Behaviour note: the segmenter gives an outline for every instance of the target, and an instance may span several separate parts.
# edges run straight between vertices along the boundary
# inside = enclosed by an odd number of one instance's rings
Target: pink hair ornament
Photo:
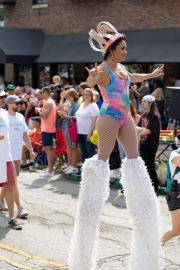
[[[109,47],[118,39],[120,38],[124,38],[126,37],[122,34],[118,33],[114,26],[113,26],[109,23],[104,21],[97,24],[97,33],[95,30],[91,29],[89,33],[90,37],[89,38],[90,47],[91,46],[93,50],[102,52],[104,54],[108,51]],[[99,49],[94,45],[93,40],[93,39],[97,41],[99,45],[100,49]],[[108,41],[104,38],[108,38],[109,39]]]

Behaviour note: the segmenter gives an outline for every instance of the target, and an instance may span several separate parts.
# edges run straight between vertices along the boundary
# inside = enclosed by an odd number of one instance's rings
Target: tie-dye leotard
[[[99,113],[100,117],[102,115],[106,115],[116,119],[119,123],[120,127],[122,127],[126,122],[128,118],[128,114],[130,105],[129,100],[128,94],[128,90],[130,82],[130,80],[128,74],[126,80],[121,79],[111,71],[108,67],[101,64],[106,70],[108,73],[110,77],[110,83],[106,86],[98,86],[101,92],[104,101]]]

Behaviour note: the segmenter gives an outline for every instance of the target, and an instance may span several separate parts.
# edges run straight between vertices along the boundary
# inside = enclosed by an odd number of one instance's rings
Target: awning
[[[88,40],[88,33],[79,33],[55,35],[45,35],[42,30],[9,28],[0,28],[0,63],[23,63],[21,62],[32,63],[34,62],[39,63],[93,63],[102,61],[102,54],[93,50],[90,46]],[[146,62],[157,63],[180,62],[180,28],[165,28],[161,29],[152,29],[119,31],[125,33],[128,53],[125,62],[134,63],[141,63]]]
[[[16,0],[0,0],[0,6],[14,6],[16,4]]]
[[[2,27],[1,29],[0,27],[0,63],[24,63],[22,62],[30,63],[34,62],[41,52],[45,37],[45,35],[42,30],[29,29],[7,28]]]
[[[127,47],[128,53],[126,58],[126,62],[133,62],[137,63],[148,62],[162,63],[169,62],[180,62],[180,28],[166,28],[162,29],[151,29],[139,30],[119,31],[125,33],[127,43]],[[59,63],[89,63],[100,62],[102,61],[102,57],[101,53],[94,51],[90,46],[88,40],[88,33],[79,33],[75,34],[69,34],[46,36],[42,51],[40,56],[36,61],[40,63],[44,62]]]
[[[159,63],[176,62],[180,62],[180,28],[164,28],[162,29],[154,29],[140,30],[124,31],[126,36],[127,44],[127,48],[128,54],[126,58],[126,62],[134,62],[139,63],[146,62]]]
[[[75,33],[71,34],[67,34],[55,35],[46,36],[46,37],[41,54],[37,60],[36,62],[41,63],[75,63],[87,63],[97,61],[101,61],[101,54],[98,54],[94,51],[91,48],[88,41],[88,34],[80,33],[73,34]]]

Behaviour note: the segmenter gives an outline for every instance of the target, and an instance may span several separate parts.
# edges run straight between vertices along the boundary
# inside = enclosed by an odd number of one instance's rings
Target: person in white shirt
[[[176,150],[172,151],[172,152],[169,159],[169,163],[171,175],[173,182],[170,190],[167,194],[166,198],[169,210],[171,213],[172,225],[172,229],[169,230],[164,233],[161,240],[163,244],[172,239],[172,238],[180,235],[180,171],[176,171],[176,175],[175,172],[176,168],[180,167],[180,147]],[[177,145],[180,144],[178,140]]]
[[[17,223],[19,222],[15,219],[14,214],[14,201],[13,188],[16,182],[14,166],[12,159],[10,144],[9,135],[9,126],[8,113],[6,110],[2,109],[5,105],[5,99],[7,95],[4,90],[0,90],[0,152],[1,170],[0,187],[3,187],[3,192],[9,209],[5,206],[4,199],[0,197],[0,209],[1,211],[9,210],[9,218],[8,222],[9,226],[14,228],[15,229],[22,229],[22,226]],[[0,196],[1,197],[2,193],[1,192]]]
[[[22,114],[18,113],[20,100],[17,96],[13,95],[8,97],[7,96],[6,103],[8,106],[9,131],[10,144],[12,157],[14,163],[16,175],[17,178],[19,176],[21,159],[22,159],[22,152],[23,142],[24,142],[30,152],[31,160],[35,160],[35,155],[31,144],[29,138],[27,131],[28,133],[28,128],[25,122],[24,116]],[[17,206],[18,210],[18,217],[22,218],[28,215],[28,214],[23,208],[20,202],[19,193],[18,188],[16,183],[13,188],[14,190],[14,200]]]
[[[83,101],[76,113],[75,116],[76,116],[77,130],[78,138],[80,147],[82,154],[82,162],[84,162],[86,158],[89,158],[93,156],[96,152],[95,153],[96,146],[90,142],[90,138],[95,128],[95,124],[97,117],[99,113],[99,109],[97,105],[94,101],[93,92],[90,88],[86,88],[83,93]]]

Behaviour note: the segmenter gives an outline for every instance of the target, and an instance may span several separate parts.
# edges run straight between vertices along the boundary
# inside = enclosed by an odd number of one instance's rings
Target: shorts
[[[20,172],[20,168],[21,160],[12,161],[14,162],[15,173],[18,178]]]
[[[169,210],[169,211],[173,211],[179,209],[180,209],[180,197],[178,198],[176,197],[180,196],[180,184],[178,184],[177,189],[177,190],[173,192],[173,191],[168,192],[168,194],[166,196],[167,203]]]
[[[9,161],[11,162],[6,162],[7,170],[7,179],[8,181],[4,183],[2,183],[1,182],[0,187],[14,185],[16,184],[16,182],[15,170],[14,166],[13,161]]]
[[[77,148],[78,142],[75,143],[71,141],[69,134],[64,134],[64,138],[67,146],[71,148]]]
[[[41,131],[42,141],[43,146],[53,146],[53,140],[55,133],[52,133],[42,132]]]

